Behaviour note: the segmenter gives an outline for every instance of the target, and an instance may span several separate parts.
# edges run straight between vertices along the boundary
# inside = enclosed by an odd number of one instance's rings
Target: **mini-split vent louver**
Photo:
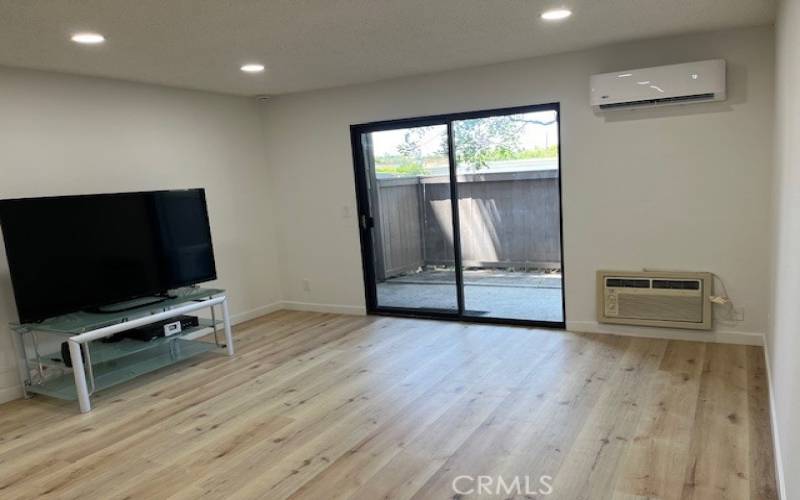
[[[711,60],[631,70],[625,70],[591,76],[590,84],[591,90],[590,97],[591,105],[597,110],[609,110],[649,107],[667,105],[726,100],[726,62],[721,59]]]
[[[636,101],[607,104],[600,104],[599,108],[604,110],[609,109],[622,108],[651,107],[666,104],[672,104],[709,101],[714,100],[714,95],[710,93],[702,94],[655,99]]]
[[[711,273],[695,272],[651,272],[597,271],[598,321],[604,323],[698,329],[710,329],[712,325],[712,311],[710,297],[713,280]]]

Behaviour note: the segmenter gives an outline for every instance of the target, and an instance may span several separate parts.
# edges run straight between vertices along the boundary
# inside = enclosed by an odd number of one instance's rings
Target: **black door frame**
[[[366,306],[368,314],[462,321],[466,322],[504,324],[565,329],[566,323],[566,294],[563,227],[562,178],[562,147],[560,103],[541,104],[473,111],[363,123],[350,126],[356,193]],[[464,314],[463,272],[461,254],[461,238],[458,205],[458,187],[452,127],[454,121],[475,119],[501,115],[528,113],[538,111],[555,111],[557,116],[559,174],[558,185],[560,254],[562,279],[561,301],[562,309],[562,321],[558,322],[520,319],[470,316]],[[370,209],[370,192],[361,137],[364,134],[401,128],[409,128],[445,124],[447,131],[451,205],[452,209],[455,271],[458,307],[457,311],[434,309],[378,306],[376,273],[374,263],[375,247],[371,233],[374,223]]]

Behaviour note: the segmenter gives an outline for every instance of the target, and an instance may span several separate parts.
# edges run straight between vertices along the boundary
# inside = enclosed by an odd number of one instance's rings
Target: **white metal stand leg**
[[[227,297],[218,290],[216,295],[201,301],[190,301],[167,308],[160,312],[152,312],[148,315],[123,320],[69,337],[67,341],[72,364],[75,389],[81,413],[92,411],[91,396],[97,388],[94,381],[90,348],[91,342],[110,337],[118,333],[172,318],[208,307],[222,305],[223,321],[228,356],[234,356],[234,343]],[[27,388],[35,386],[36,390],[27,392],[38,392],[49,382],[41,368],[36,381],[31,373],[34,366],[28,366],[24,334],[30,333],[33,342],[33,330],[19,329],[14,331],[16,348],[20,359],[20,375]],[[40,362],[38,347],[34,344],[33,348],[36,354],[37,366]],[[179,343],[171,343],[170,347],[179,347]],[[70,333],[69,329],[62,333]]]
[[[216,314],[215,307],[213,304],[210,309],[214,339],[216,346],[220,347],[218,336],[218,327],[216,319]]]
[[[80,344],[74,341],[68,340],[68,345],[70,353],[77,395],[81,413],[86,413],[91,411],[91,403],[87,385],[82,353]]]
[[[224,330],[226,341],[227,352],[229,356],[234,356],[234,349],[229,310],[228,305],[227,296],[222,303]]]

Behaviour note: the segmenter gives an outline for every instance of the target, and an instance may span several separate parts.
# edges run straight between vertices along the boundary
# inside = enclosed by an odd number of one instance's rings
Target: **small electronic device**
[[[180,333],[186,329],[199,326],[199,318],[195,316],[182,315],[177,317],[126,331],[101,340],[103,342],[118,342],[126,339],[130,339],[147,342],[160,337],[168,337]],[[71,357],[67,342],[62,342],[60,347],[61,355],[61,359],[67,367],[72,367]],[[84,359],[84,364],[86,363],[86,359]]]
[[[160,337],[168,337],[180,333],[186,329],[199,326],[199,319],[195,316],[182,315],[174,318],[133,329],[123,332],[124,337],[136,340],[147,341]]]
[[[65,366],[71,368],[72,366],[71,353],[70,355],[69,347],[67,342],[62,342],[60,346],[61,357],[63,362],[64,362]],[[87,360],[83,359],[84,364],[85,366]]]

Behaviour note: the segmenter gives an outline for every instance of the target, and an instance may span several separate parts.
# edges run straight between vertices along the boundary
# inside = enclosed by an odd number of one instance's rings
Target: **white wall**
[[[264,106],[267,160],[276,184],[275,210],[284,214],[278,222],[284,298],[298,307],[327,307],[346,311],[364,309],[364,295],[356,218],[344,218],[344,209],[354,210],[355,200],[349,125],[369,121],[560,101],[562,110],[563,198],[567,318],[570,329],[595,330],[594,273],[599,268],[637,269],[642,267],[713,271],[723,278],[730,295],[745,311],[744,322],[719,322],[717,337],[732,341],[759,342],[767,326],[770,246],[769,242],[773,114],[773,32],[771,26],[644,41],[472,69],[278,97]],[[724,58],[728,61],[729,98],[726,102],[596,115],[588,104],[588,79],[592,73],[705,59]],[[683,332],[692,338],[711,339],[715,334]],[[311,291],[303,291],[302,279],[310,280]]]
[[[773,30],[765,27],[638,42],[497,65],[330,90],[283,96],[259,107],[247,99],[106,80],[0,68],[0,198],[201,186],[206,187],[221,284],[231,291],[233,314],[258,313],[279,302],[290,307],[363,312],[364,298],[348,125],[376,120],[558,101],[562,107],[565,249],[567,316],[571,329],[598,329],[594,321],[594,270],[601,268],[661,268],[710,270],[722,276],[736,304],[746,309],[744,322],[720,322],[717,328],[728,335],[689,332],[689,336],[754,342],[767,328],[770,247],[770,213],[773,111]],[[725,102],[597,115],[588,106],[588,78],[591,73],[720,57],[729,62],[729,100]],[[0,333],[0,401],[19,394],[15,363],[7,334]],[[14,318],[15,310],[4,255],[0,255],[0,326]],[[303,291],[302,279],[310,280],[311,291]]]
[[[800,313],[800,101],[797,84],[800,79],[800,3],[796,0],[781,1],[777,16],[776,45],[775,208],[775,242],[772,328],[768,337],[768,350],[773,406],[774,431],[779,439],[778,464],[782,466],[785,489],[784,499],[800,498],[800,429],[797,424],[800,420]]]
[[[273,218],[269,205],[268,180],[264,165],[262,129],[256,103],[248,99],[144,85],[23,70],[0,68],[0,198],[196,187],[206,187],[219,276],[218,285],[229,288],[233,315],[255,314],[281,299],[275,248]],[[0,402],[21,395],[15,361],[6,324],[17,316],[5,256],[0,249]]]

